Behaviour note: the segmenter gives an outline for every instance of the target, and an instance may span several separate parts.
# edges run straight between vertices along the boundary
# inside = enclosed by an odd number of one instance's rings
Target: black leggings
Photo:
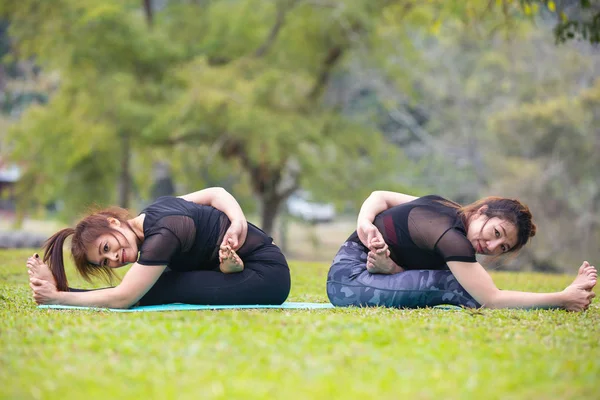
[[[274,305],[282,304],[287,298],[291,289],[290,273],[286,260],[278,247],[273,244],[266,244],[243,257],[244,271],[237,273],[225,274],[218,270],[203,270],[182,272],[166,270],[152,287],[140,300],[139,305],[153,305],[175,303],[214,305],[251,305],[255,304]],[[69,289],[73,291],[83,291],[78,289]]]
[[[372,274],[367,271],[366,266],[368,249],[361,244],[349,241],[344,243],[335,257],[329,272],[327,282],[327,294],[332,304],[336,306],[378,306],[402,308],[411,308],[428,307],[445,304],[475,308],[480,306],[462,287],[449,270],[410,270],[392,275]]]

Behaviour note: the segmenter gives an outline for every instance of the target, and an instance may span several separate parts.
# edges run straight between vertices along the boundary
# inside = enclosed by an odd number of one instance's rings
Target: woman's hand
[[[247,237],[248,225],[246,220],[239,219],[230,222],[232,223],[224,235],[221,247],[229,246],[234,251],[239,249],[244,243]]]
[[[375,252],[384,248],[386,244],[381,234],[375,225],[371,222],[367,220],[363,220],[358,222],[357,227],[357,232],[358,236],[362,243],[372,251]]]
[[[592,299],[595,297],[595,293],[590,290],[587,290],[582,287],[575,285],[571,285],[563,291],[564,301],[564,308],[568,311],[573,311],[578,312],[583,311],[587,309],[591,303]]]
[[[59,292],[55,285],[47,281],[32,277],[30,279],[30,286],[33,292],[33,298],[35,302],[39,305],[46,304],[57,304]]]
[[[588,308],[596,294],[592,291],[597,282],[597,271],[594,265],[590,265],[588,261],[584,261],[580,267],[577,276],[571,285],[570,285],[562,292],[564,297],[565,303],[564,308],[570,311],[582,311]]]

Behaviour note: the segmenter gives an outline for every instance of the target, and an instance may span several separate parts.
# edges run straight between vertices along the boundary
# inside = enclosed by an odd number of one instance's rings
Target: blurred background
[[[158,196],[188,193],[209,186],[223,186],[238,199],[250,220],[271,234],[291,259],[331,261],[339,246],[355,228],[355,218],[361,203],[374,190],[391,190],[415,195],[438,194],[464,204],[488,195],[518,197],[532,208],[539,234],[516,258],[504,260],[502,268],[572,273],[584,259],[598,263],[600,250],[600,1],[420,0],[0,0],[0,247],[36,247],[59,227],[73,222],[92,205],[119,205],[137,212]]]

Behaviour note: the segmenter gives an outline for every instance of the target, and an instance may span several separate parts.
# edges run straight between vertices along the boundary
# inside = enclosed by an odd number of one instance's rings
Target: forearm
[[[239,204],[232,195],[227,192],[228,191],[223,190],[223,194],[218,196],[214,198],[210,205],[215,208],[223,212],[228,218],[231,222],[236,221],[246,221],[245,216]]]
[[[491,277],[479,263],[470,263],[453,261],[449,261],[448,265],[451,271],[463,288],[479,303],[484,307],[491,308],[535,308],[564,307],[566,303],[564,292],[548,293],[536,293],[502,290],[498,289],[494,283]]]
[[[357,220],[357,224],[359,227],[361,222],[367,222],[372,223],[377,215],[388,209],[417,199],[417,197],[400,193],[385,191],[374,191],[362,204]]]
[[[214,187],[201,190],[196,192],[181,196],[185,200],[204,205],[209,205],[221,211],[226,214],[230,221],[240,220],[244,221],[246,220],[243,212],[239,204],[233,196],[223,188],[218,187]]]
[[[357,225],[359,226],[363,223],[367,222],[372,223],[377,215],[387,209],[387,204],[379,193],[381,192],[373,192],[363,203],[359,212],[357,219]]]
[[[485,308],[538,308],[561,307],[565,305],[563,293],[561,292],[547,293],[536,293],[502,290],[497,290],[492,294],[476,300],[482,304]]]
[[[114,288],[100,289],[98,290],[82,292],[58,292],[56,296],[56,303],[61,305],[91,307],[112,308],[130,308],[138,299],[124,293],[117,287]]]

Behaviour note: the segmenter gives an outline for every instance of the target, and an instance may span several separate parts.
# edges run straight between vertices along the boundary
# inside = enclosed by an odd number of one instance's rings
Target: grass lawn
[[[0,399],[103,399],[108,398],[211,399],[215,398],[334,399],[600,399],[600,308],[596,300],[587,312],[578,314],[555,310],[524,311],[509,310],[460,311],[375,309],[198,311],[151,313],[111,313],[107,312],[38,310],[31,299],[24,262],[31,251],[0,251]],[[293,285],[289,301],[326,302],[325,281],[328,265],[324,263],[291,262]],[[554,291],[563,289],[570,281],[570,277],[529,274],[494,273],[494,279],[499,287],[519,290]],[[71,286],[81,286],[79,279],[71,279]]]

